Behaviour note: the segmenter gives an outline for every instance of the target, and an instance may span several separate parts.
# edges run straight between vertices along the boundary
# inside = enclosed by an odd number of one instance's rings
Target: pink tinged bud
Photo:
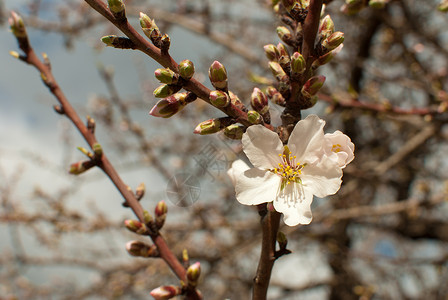
[[[248,117],[248,121],[252,124],[261,124],[263,121],[263,119],[261,115],[256,111],[248,111],[247,115]]]
[[[85,167],[86,161],[80,161],[75,163],[74,163],[70,165],[69,173],[74,175],[78,175],[81,174],[87,170],[86,165]]]
[[[319,33],[321,37],[321,39],[325,39],[329,37],[330,35],[334,33],[334,23],[331,18],[330,15],[328,15],[324,17],[324,18],[321,22],[319,29]]]
[[[221,127],[221,123],[219,119],[211,119],[206,121],[205,121],[198,124],[194,131],[195,134],[205,135],[209,134],[213,134],[218,132],[222,129]]]
[[[11,11],[11,15],[8,20],[10,27],[11,32],[13,33],[15,37],[20,38],[26,38],[27,36],[26,29],[22,18],[18,14],[13,11]]]
[[[279,56],[288,56],[289,58],[289,53],[285,45],[281,43],[278,43],[277,46],[277,48],[279,52]]]
[[[234,92],[229,91],[229,95],[231,100],[231,104],[238,108],[239,109],[244,110],[245,108],[244,104],[241,101],[238,96],[233,93]]]
[[[272,73],[277,80],[281,82],[285,82],[288,81],[288,77],[287,75],[282,68],[279,63],[275,62],[269,62],[269,68],[270,68]]]
[[[173,84],[177,83],[178,79],[177,74],[173,71],[168,68],[162,68],[155,70],[154,74],[157,79],[162,83],[169,84]]]
[[[341,32],[335,32],[332,34],[326,39],[322,42],[322,46],[329,51],[330,51],[336,48],[343,43],[344,39],[344,34]]]
[[[302,74],[306,69],[306,65],[305,58],[299,52],[295,52],[291,58],[291,72],[297,74]]]
[[[269,44],[264,46],[264,50],[267,58],[268,58],[269,61],[277,61],[280,55],[279,51],[276,46],[272,44]]]
[[[180,62],[178,66],[179,74],[181,77],[187,80],[191,79],[193,77],[195,70],[193,62],[192,62],[189,60],[184,60]]]
[[[227,89],[227,73],[225,68],[220,62],[216,61],[214,61],[211,66],[209,70],[209,77],[212,84],[216,89],[224,90]]]
[[[244,128],[238,125],[234,124],[232,124],[224,129],[224,131],[223,131],[225,136],[231,139],[237,140],[241,140],[244,132]]]
[[[137,234],[142,235],[146,234],[148,233],[148,229],[145,224],[137,220],[125,220],[124,222],[127,229]]]
[[[138,201],[142,199],[145,193],[145,185],[144,183],[140,183],[136,189],[136,190],[135,194],[136,198]]]
[[[322,56],[321,56],[312,63],[312,67],[313,69],[317,69],[318,67],[326,64],[332,60],[334,56],[333,51],[334,53],[334,50],[327,53]]]
[[[201,263],[197,262],[192,265],[188,267],[186,275],[187,276],[188,284],[189,285],[193,287],[197,287],[199,276],[200,278],[201,270],[200,264]]]
[[[251,95],[251,105],[254,110],[262,114],[265,114],[269,109],[267,96],[262,92],[259,88],[255,87]]]
[[[160,98],[164,98],[170,96],[178,91],[181,88],[176,88],[175,86],[167,85],[169,84],[164,84],[155,89],[153,93],[155,97]]]
[[[228,106],[230,103],[230,98],[227,93],[221,91],[215,90],[217,91],[212,91],[209,96],[209,99],[212,105],[213,105],[216,107],[220,108]]]
[[[182,289],[179,287],[171,285],[172,286],[162,286],[155,289],[150,292],[150,295],[156,300],[166,300],[171,299],[178,295],[182,294]]]
[[[155,222],[158,229],[159,227],[159,229],[163,227],[167,214],[168,208],[165,202],[166,201],[159,201],[155,208]]]
[[[149,114],[156,117],[168,118],[174,115],[183,109],[186,105],[185,96],[182,97],[177,95],[182,95],[182,94],[186,95],[186,93],[181,93],[170,96],[158,101],[158,102],[151,110]]]
[[[140,241],[131,241],[126,244],[126,249],[129,254],[136,257],[146,257],[144,258],[151,257],[158,257],[159,253],[157,247],[154,245],[147,245],[147,244]]]
[[[124,12],[125,8],[125,6],[122,0],[108,0],[108,4],[109,8],[112,13],[116,14]]]
[[[292,39],[292,35],[288,28],[284,26],[281,26],[277,27],[276,31],[278,35],[281,40],[287,43]]]
[[[306,82],[302,88],[301,92],[306,98],[310,98],[316,94],[320,89],[323,85],[325,81],[325,77],[321,75],[319,75],[311,78]]]

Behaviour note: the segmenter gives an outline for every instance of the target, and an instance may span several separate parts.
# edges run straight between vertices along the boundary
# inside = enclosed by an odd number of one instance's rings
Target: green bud
[[[269,44],[264,46],[264,50],[267,58],[268,58],[269,61],[277,61],[280,55],[279,51],[276,46],[272,44]]]
[[[153,93],[155,97],[160,98],[164,98],[169,96],[173,94],[179,90],[180,89],[177,89],[173,86],[172,85],[164,84],[155,89]]]
[[[125,6],[122,0],[108,0],[108,5],[110,10],[113,14],[117,14],[122,13],[125,11]]]
[[[224,129],[224,135],[229,138],[232,139],[237,140],[241,140],[242,136],[244,132],[244,128],[238,125],[234,124],[232,124]]]
[[[276,31],[278,35],[281,40],[287,43],[292,40],[292,35],[288,28],[284,26],[281,26],[277,27]]]
[[[288,241],[285,234],[283,232],[279,231],[277,233],[277,242],[278,242],[281,249],[287,248],[286,247],[286,246],[288,242]]]
[[[322,42],[322,46],[329,51],[330,51],[336,48],[343,43],[344,39],[344,35],[343,33],[338,31],[339,32],[335,32],[332,34]]]
[[[311,78],[306,82],[302,88],[301,92],[306,98],[310,98],[316,94],[320,89],[323,85],[325,81],[325,77],[321,75],[319,75]]]
[[[263,119],[261,115],[256,111],[248,111],[247,115],[248,117],[248,121],[252,124],[261,124],[263,121]]]
[[[178,80],[178,75],[173,71],[168,68],[161,68],[156,70],[155,70],[154,74],[157,79],[162,83],[169,84],[176,84]]]
[[[265,114],[269,109],[267,96],[262,92],[259,88],[255,87],[251,95],[251,102],[250,102],[253,109],[261,114]]]
[[[185,100],[187,93],[178,93],[167,97],[158,101],[158,102],[151,110],[149,114],[156,117],[168,118],[174,115],[184,108],[188,104]]]
[[[273,87],[268,87],[267,90],[267,95],[270,100],[274,103],[281,106],[285,106],[286,104],[286,102],[282,94]]]
[[[109,35],[107,36],[103,36],[101,39],[102,42],[106,44],[106,46],[108,46],[120,49],[137,49],[133,41],[126,37],[119,37],[115,35]]]
[[[222,129],[220,119],[211,119],[206,121],[205,121],[198,124],[194,131],[195,134],[205,135],[209,134],[213,134],[218,132]]]
[[[186,59],[186,60],[181,61],[178,66],[179,71],[179,75],[183,78],[187,80],[191,79],[193,77],[195,70],[193,62],[190,62],[192,61]]]
[[[25,26],[23,20],[20,15],[13,11],[11,11],[11,15],[8,20],[10,27],[10,29],[13,34],[16,38],[26,38],[27,34]]]
[[[163,226],[166,219],[168,208],[165,202],[166,201],[159,201],[155,208],[155,223],[158,229],[161,229]]]
[[[440,4],[438,5],[437,9],[442,12],[448,12],[448,0],[442,0]]]
[[[146,257],[144,258],[151,257],[159,257],[159,252],[156,246],[154,245],[149,245],[143,242],[135,240],[136,241],[131,241],[127,243],[126,244],[126,249],[129,254],[136,257]]]
[[[285,82],[288,81],[288,77],[286,73],[284,71],[279,63],[275,62],[269,62],[269,66],[271,70],[272,73],[277,80],[281,82]]]
[[[281,43],[278,43],[277,45],[277,49],[279,52],[279,57],[284,56],[288,56],[289,58],[289,53],[285,45]]]
[[[305,58],[299,52],[295,52],[291,58],[291,72],[294,74],[302,74],[306,69],[306,65]]]
[[[226,90],[227,88],[227,73],[225,68],[220,62],[216,61],[214,61],[209,69],[209,77],[212,84],[216,89],[222,90]]]
[[[98,143],[94,143],[96,144],[93,144],[92,148],[94,152],[96,157],[101,157],[103,153],[103,151],[102,146]]]
[[[228,106],[230,103],[230,98],[227,93],[221,91],[215,90],[217,91],[211,91],[210,96],[209,94],[209,99],[212,105],[219,108]]]
[[[70,165],[69,173],[74,175],[78,175],[86,171],[87,169],[85,165],[86,161],[81,161],[74,163]]]
[[[384,8],[389,1],[390,0],[370,0],[368,4],[371,7],[376,9],[380,9]]]
[[[192,265],[188,267],[186,274],[189,286],[195,287],[197,286],[199,277],[200,277],[201,271],[200,263],[198,262],[197,262]]]
[[[127,229],[137,234],[142,235],[146,234],[148,233],[148,229],[145,224],[137,220],[125,220],[124,222]]]
[[[153,220],[153,218],[147,210],[143,210],[143,216],[145,224],[148,224],[152,222]]]
[[[330,35],[334,33],[334,23],[331,18],[330,15],[326,15],[321,22],[319,29],[319,34],[321,37],[321,39],[325,39],[329,37]]]
[[[150,18],[145,14],[141,12],[140,13],[140,25],[145,35],[149,38],[154,42],[153,39],[160,38],[160,33],[159,29],[156,24],[155,21]]]
[[[231,100],[231,104],[235,106],[236,107],[241,110],[245,110],[245,106],[244,105],[237,95],[236,96],[233,92],[229,91],[229,95]]]
[[[341,11],[346,14],[349,15],[353,15],[357,13],[365,7],[366,5],[364,1],[365,0],[346,0],[346,4],[345,4],[341,7]]]

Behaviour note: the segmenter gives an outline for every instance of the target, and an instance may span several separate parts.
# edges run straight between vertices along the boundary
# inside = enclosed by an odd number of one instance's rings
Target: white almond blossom
[[[326,122],[315,115],[310,115],[306,118],[298,122],[291,134],[287,145],[283,145],[277,134],[261,125],[254,125],[249,127],[242,137],[243,150],[254,167],[250,167],[241,160],[235,161],[228,173],[235,186],[237,200],[241,203],[247,205],[255,205],[272,202],[275,210],[284,214],[284,223],[290,226],[301,224],[308,224],[312,221],[311,204],[314,196],[323,197],[334,194],[339,190],[342,180],[342,169],[354,158],[353,154],[354,146],[346,135],[338,131],[332,134],[324,134],[323,128]]]

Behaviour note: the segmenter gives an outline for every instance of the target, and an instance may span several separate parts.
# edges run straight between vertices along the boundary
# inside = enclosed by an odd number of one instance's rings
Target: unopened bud
[[[155,223],[158,229],[161,229],[163,226],[166,219],[168,208],[165,202],[166,201],[159,201],[155,208]]]
[[[345,4],[341,7],[341,11],[346,14],[351,15],[353,15],[357,13],[366,6],[365,1],[363,0],[346,0],[346,4]]]
[[[282,68],[279,63],[275,62],[269,62],[269,66],[271,70],[272,73],[277,80],[281,82],[285,82],[288,81],[288,77],[287,75]]]
[[[140,201],[143,197],[145,193],[145,185],[144,183],[140,183],[136,189],[135,194],[137,200]]]
[[[269,61],[277,61],[280,55],[279,51],[276,46],[272,44],[269,44],[264,46],[264,50],[267,58],[268,58]]]
[[[442,0],[440,4],[438,5],[437,9],[442,12],[448,12],[448,0]]]
[[[292,39],[292,35],[288,28],[284,26],[278,26],[276,30],[278,35],[281,40],[288,44]]]
[[[15,58],[19,59],[20,58],[20,54],[18,52],[14,51],[10,50],[12,51],[9,51],[9,54]]]
[[[195,70],[193,62],[192,62],[189,60],[184,60],[180,62],[178,66],[179,74],[181,77],[188,80],[192,78],[194,74]]]
[[[164,98],[172,95],[181,89],[179,87],[172,85],[164,84],[155,89],[153,93],[155,97],[160,98]]]
[[[179,295],[183,292],[182,291],[181,287],[180,287],[172,285],[168,286],[162,286],[152,290],[149,294],[156,300],[166,300],[171,299],[178,295]]]
[[[277,48],[279,52],[279,57],[284,56],[288,56],[289,58],[289,53],[285,45],[281,43],[278,43],[277,46]]]
[[[140,241],[134,240],[136,241],[131,241],[127,243],[126,244],[126,249],[129,254],[133,256],[140,257],[146,257],[144,258],[151,257],[157,257],[159,256],[159,252],[156,246],[154,245],[148,245],[145,243]]]
[[[95,143],[94,145],[93,143],[92,149],[94,152],[96,157],[101,157],[103,153],[103,151],[102,147],[99,143]]]
[[[332,34],[334,33],[334,23],[331,18],[329,14],[322,19],[319,29],[319,33],[321,37],[322,41],[323,40],[327,38]]]
[[[96,123],[94,119],[92,117],[88,116],[87,117],[87,122],[86,126],[88,130],[92,133],[96,132],[95,131]]]
[[[295,52],[291,58],[291,72],[294,74],[302,74],[306,69],[306,65],[305,58],[299,52]]]
[[[205,135],[209,134],[213,134],[218,132],[222,129],[221,127],[221,123],[219,119],[211,119],[206,121],[205,121],[198,124],[194,131],[195,134]]]
[[[248,111],[247,115],[248,117],[248,121],[252,124],[261,124],[263,121],[263,119],[261,115],[256,111]]]
[[[224,131],[223,131],[225,136],[231,139],[237,140],[241,140],[242,136],[244,132],[244,128],[236,124],[232,124],[224,129]]]
[[[209,77],[212,84],[216,89],[225,90],[227,89],[227,73],[225,67],[220,62],[216,61],[214,61],[210,67],[209,70]]]
[[[162,83],[169,84],[173,84],[177,83],[178,79],[178,75],[173,71],[168,68],[160,68],[156,70],[155,70],[154,74],[157,79]]]
[[[132,40],[126,37],[121,37],[114,35],[106,35],[108,36],[103,36],[101,39],[102,42],[108,46],[120,49],[136,49],[136,46]]]
[[[187,93],[177,93],[177,94],[167,97],[158,101],[158,103],[150,110],[149,114],[156,117],[168,118],[174,115],[183,109],[187,104],[185,100]]]
[[[182,254],[182,260],[185,265],[186,263],[188,267],[189,264],[189,258],[188,251],[187,249],[183,249]]]
[[[343,43],[344,39],[344,35],[343,33],[338,31],[339,32],[335,32],[332,34],[322,42],[322,46],[329,51],[330,51],[336,48]]]
[[[11,32],[13,33],[15,37],[20,38],[26,38],[27,34],[25,26],[23,20],[20,15],[13,11],[11,11],[11,15],[8,20],[10,27]]]
[[[81,147],[77,147],[77,149],[85,155],[90,158],[93,158],[93,154],[86,149],[87,148]]]
[[[279,231],[277,233],[277,242],[279,243],[280,249],[282,249],[286,248],[288,241],[285,234],[283,232]]]
[[[140,25],[145,35],[155,44],[155,42],[160,41],[161,37],[161,35],[159,29],[156,24],[155,21],[150,18],[145,14],[141,12],[140,13]]]
[[[198,262],[197,262],[192,265],[188,267],[186,274],[189,286],[195,287],[197,286],[199,277],[200,277],[201,271],[200,263]]]
[[[137,220],[125,220],[124,222],[127,229],[137,234],[142,235],[146,234],[148,233],[148,229],[146,225],[143,223]]]
[[[380,9],[384,8],[389,1],[390,0],[370,0],[368,4],[371,7],[376,9]]]
[[[251,102],[250,102],[253,109],[261,114],[265,114],[269,109],[268,102],[268,100],[266,96],[259,88],[255,87],[251,95]]]
[[[153,218],[150,213],[146,210],[143,210],[143,216],[145,224],[151,224],[149,223],[153,222]]]
[[[125,6],[122,0],[108,0],[108,5],[110,10],[114,15],[117,14],[123,13],[125,10]]]
[[[248,111],[247,110],[242,102],[237,95],[230,91],[229,90],[229,95],[231,100],[231,104],[238,108],[239,109],[244,111]]]
[[[170,37],[166,34],[164,34],[161,38],[160,43],[160,47],[161,51],[167,53],[170,47],[171,43]]]
[[[316,94],[320,89],[323,85],[325,81],[325,77],[321,75],[319,75],[311,78],[306,82],[302,88],[301,92],[306,98],[310,98]]]
[[[217,90],[213,91],[212,91],[209,96],[209,99],[212,105],[219,108],[228,106],[230,102],[230,98],[228,94],[224,92]]]
[[[69,173],[74,175],[78,175],[83,173],[89,169],[92,165],[91,166],[91,161],[80,161],[70,165]]]
[[[61,105],[54,105],[53,108],[55,112],[62,115],[66,113],[65,112]]]

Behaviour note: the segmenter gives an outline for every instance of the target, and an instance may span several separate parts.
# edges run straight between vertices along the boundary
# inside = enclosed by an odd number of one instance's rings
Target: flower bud
[[[144,183],[140,183],[136,189],[135,194],[137,200],[140,201],[143,197],[145,193],[145,185]]]
[[[278,43],[277,46],[277,48],[279,52],[279,57],[282,56],[288,56],[289,58],[289,53],[285,45],[281,43]]]
[[[287,245],[288,241],[285,234],[283,232],[279,231],[277,233],[277,241],[279,244],[280,249],[285,249]]]
[[[87,117],[87,122],[86,126],[88,130],[92,133],[94,133],[95,132],[96,124],[95,120],[92,117],[88,116]]]
[[[185,266],[186,263],[188,267],[189,263],[189,258],[188,251],[187,249],[183,249],[182,254],[182,262],[183,262]]]
[[[267,58],[268,58],[269,61],[277,61],[280,55],[279,51],[276,46],[272,44],[269,44],[264,46],[264,50]]]
[[[159,201],[155,208],[155,223],[158,229],[160,229],[163,227],[167,214],[168,207],[167,206],[165,202],[166,201]]]
[[[278,26],[276,30],[278,35],[280,39],[286,43],[288,43],[291,41],[292,37],[292,35],[288,28],[284,26]]]
[[[124,222],[127,229],[137,234],[142,235],[146,234],[148,233],[148,229],[146,225],[143,223],[137,220],[125,220]]]
[[[341,12],[342,12],[348,15],[353,15],[357,13],[366,6],[364,0],[346,0],[346,4],[344,4],[341,8]]]
[[[177,83],[178,79],[177,74],[173,71],[168,68],[160,68],[156,70],[155,70],[154,74],[157,79],[162,83],[169,84],[173,84]]]
[[[218,132],[222,129],[221,127],[221,123],[219,119],[211,119],[206,121],[205,121],[198,124],[194,131],[195,134],[205,135],[209,134],[213,134]]]
[[[343,33],[338,31],[339,32],[335,32],[332,34],[322,42],[322,46],[329,51],[330,51],[336,48],[343,43],[344,39],[344,35]]]
[[[102,42],[108,46],[120,49],[137,49],[133,41],[126,37],[119,37],[115,35],[109,35],[107,36],[103,36],[101,39]]]
[[[167,97],[158,101],[156,105],[152,108],[149,114],[156,117],[168,118],[174,115],[183,109],[187,104],[185,100],[187,93],[177,93],[177,94]]]
[[[242,102],[237,95],[236,96],[233,92],[229,91],[229,95],[231,100],[231,104],[238,108],[239,109],[244,111],[248,111],[247,110]]]
[[[16,38],[26,38],[27,34],[25,26],[22,18],[16,12],[12,11],[11,10],[11,15],[8,20],[10,27],[10,29],[13,34]]]
[[[214,61],[211,66],[209,70],[209,77],[212,84],[216,89],[225,90],[227,89],[227,73],[225,68],[220,62],[216,61]]]
[[[110,10],[113,14],[117,14],[121,13],[125,11],[125,6],[122,0],[108,0],[108,6]]]
[[[244,132],[244,128],[238,125],[234,124],[232,124],[224,129],[224,131],[223,131],[225,136],[231,139],[237,140],[241,140]]]
[[[172,285],[168,286],[162,286],[155,289],[150,292],[150,295],[156,300],[166,300],[171,299],[178,295],[182,294],[182,289],[177,286]]]
[[[306,65],[305,58],[299,52],[295,52],[291,58],[291,72],[294,74],[302,74],[306,69]]]
[[[70,165],[69,173],[74,175],[78,175],[86,171],[89,168],[86,168],[86,165],[87,161],[80,161],[75,163],[74,163]]]
[[[281,82],[285,82],[288,81],[288,77],[287,75],[282,68],[279,63],[275,62],[269,62],[269,66],[271,70],[272,73],[277,80]]]
[[[160,42],[160,47],[161,51],[167,53],[170,47],[171,43],[170,37],[166,34],[165,34],[161,37]]]
[[[147,245],[146,243],[139,241],[135,240],[127,243],[126,244],[126,251],[131,255],[137,257],[146,257],[144,258],[151,257],[159,257],[159,252],[156,246],[154,245]]]
[[[201,271],[200,263],[198,262],[197,262],[192,265],[188,267],[186,274],[189,286],[195,287],[197,286],[199,277],[200,277]]]
[[[281,106],[285,106],[286,104],[286,102],[282,94],[273,87],[268,87],[267,89],[267,93],[268,99],[269,99],[274,103]]]
[[[252,124],[261,124],[263,121],[263,119],[261,115],[256,111],[248,111],[247,115],[248,117],[248,121]]]
[[[160,98],[164,98],[170,96],[180,90],[180,87],[177,87],[172,85],[164,84],[155,89],[153,93],[155,97]]]
[[[77,147],[78,150],[88,157],[92,159],[93,158],[93,154],[86,149],[87,148],[81,147]]]
[[[151,34],[151,32],[155,29],[159,30],[155,22],[145,14],[141,12],[140,13],[140,25],[145,35],[149,38],[150,38]]]
[[[268,102],[268,100],[266,96],[259,88],[255,87],[251,95],[251,102],[250,102],[253,109],[261,114],[265,114],[269,109]]]
[[[181,61],[178,66],[179,74],[181,77],[187,80],[191,79],[193,77],[195,70],[193,62],[190,62],[192,61],[186,59],[186,60]]]
[[[217,90],[216,91],[212,91],[209,96],[209,99],[212,105],[219,108],[228,106],[230,102],[230,98],[227,93]]]
[[[301,92],[306,98],[310,98],[316,94],[320,89],[323,85],[325,81],[325,77],[321,75],[319,75],[311,78],[306,82],[302,88]]]
[[[334,33],[334,23],[331,18],[330,15],[328,15],[324,17],[324,18],[321,22],[319,29],[319,33],[321,37],[322,41],[323,40],[327,38],[332,34]]]
[[[143,210],[143,216],[145,224],[149,224],[153,222],[153,217],[151,216],[147,210]]]
[[[368,4],[371,7],[376,9],[380,9],[384,8],[389,1],[390,0],[370,0]]]
[[[442,0],[440,4],[438,5],[437,9],[442,12],[448,12],[448,0]]]
[[[98,143],[94,143],[96,144],[93,144],[92,149],[96,157],[98,157],[98,158],[102,156],[103,152],[102,146]]]

